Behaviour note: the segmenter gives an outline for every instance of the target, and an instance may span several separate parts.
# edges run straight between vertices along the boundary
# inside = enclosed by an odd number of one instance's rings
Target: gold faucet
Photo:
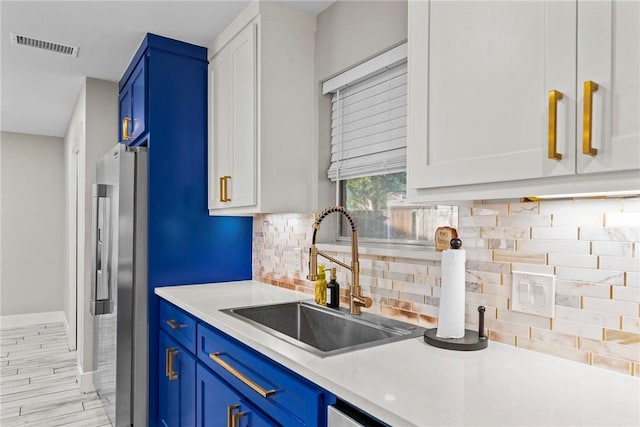
[[[359,315],[362,307],[369,308],[372,304],[372,299],[361,295],[361,288],[359,284],[359,272],[360,274],[359,262],[357,236],[357,228],[354,220],[344,207],[340,206],[330,206],[324,210],[317,216],[313,226],[313,232],[312,243],[309,254],[309,274],[306,279],[313,281],[317,280],[317,257],[319,255],[351,271],[352,278],[349,293],[349,314]],[[325,217],[334,212],[339,213],[345,216],[349,222],[352,230],[352,257],[351,266],[344,263],[317,249],[316,244],[316,236],[317,232],[320,228],[320,224]]]

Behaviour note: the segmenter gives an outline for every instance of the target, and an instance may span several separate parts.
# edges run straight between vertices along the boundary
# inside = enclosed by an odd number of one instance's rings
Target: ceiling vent
[[[28,36],[14,33],[10,33],[11,37],[12,43],[19,45],[28,46],[46,50],[57,53],[77,57],[79,48],[74,46],[71,46],[55,42],[43,40]]]

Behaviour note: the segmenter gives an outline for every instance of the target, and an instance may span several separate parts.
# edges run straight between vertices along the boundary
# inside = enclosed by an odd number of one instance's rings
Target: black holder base
[[[488,337],[479,337],[478,332],[466,329],[464,337],[460,338],[440,338],[436,336],[437,328],[433,328],[427,330],[424,334],[424,341],[429,344],[436,347],[450,350],[465,351],[474,351],[484,349],[488,346]]]

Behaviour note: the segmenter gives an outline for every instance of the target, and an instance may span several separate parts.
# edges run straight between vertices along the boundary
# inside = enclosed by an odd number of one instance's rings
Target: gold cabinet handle
[[[557,152],[557,102],[563,98],[563,94],[556,90],[549,90],[549,106],[548,129],[548,158],[551,159],[562,160],[562,154]]]
[[[228,180],[232,177],[230,176],[221,176],[219,179],[219,184],[220,202],[230,202],[231,200],[228,196]]]
[[[219,352],[214,353],[210,353],[209,356],[212,360],[238,379],[255,391],[263,397],[268,397],[275,394],[277,392],[273,389],[269,390],[266,390],[250,379],[238,371],[222,359]]]
[[[232,420],[234,415],[233,412],[238,409],[239,409],[239,405],[238,404],[234,404],[227,407],[227,427],[232,427]]]
[[[131,118],[127,117],[123,117],[122,124],[122,137],[123,141],[129,141],[133,138],[128,134],[129,123],[133,120]]]
[[[178,376],[173,369],[173,359],[175,355],[180,352],[174,348],[166,348],[166,354],[165,373],[169,380],[177,380]]]
[[[171,319],[166,321],[167,325],[171,327],[171,329],[176,330],[178,330],[183,328],[187,325],[177,323],[176,321]]]
[[[225,194],[225,177],[220,177],[219,180],[219,196],[220,196],[219,200],[220,202],[224,202],[226,201]]]
[[[592,143],[593,101],[593,92],[598,91],[599,85],[592,81],[584,81],[584,99],[583,122],[583,141],[582,150],[583,154],[595,156],[597,154],[598,150],[592,147]]]
[[[225,176],[223,177],[224,181],[224,194],[225,202],[230,202],[231,200],[231,199],[228,195],[228,182],[230,178],[231,180],[231,176]]]
[[[238,412],[240,413],[233,414],[232,417],[232,423],[231,427],[239,427],[239,420],[246,414],[242,412]]]

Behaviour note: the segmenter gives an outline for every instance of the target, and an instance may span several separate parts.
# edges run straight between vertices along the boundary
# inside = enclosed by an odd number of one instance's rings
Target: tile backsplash
[[[640,198],[612,198],[606,199],[550,200],[523,203],[516,200],[475,202],[470,206],[460,206],[458,233],[466,250],[466,300],[467,328],[477,328],[477,305],[486,306],[485,325],[489,338],[496,341],[640,377]],[[436,327],[440,289],[440,262],[411,255],[422,251],[433,250],[416,247],[401,257],[360,255],[362,289],[375,301],[370,311],[428,327]],[[305,279],[314,214],[304,214],[264,214],[254,216],[253,277],[259,281],[312,294],[315,284]],[[556,274],[556,296],[555,317],[551,319],[510,310],[512,270]],[[347,306],[346,291],[350,280],[349,272],[338,268],[338,280],[341,285],[343,306]],[[333,256],[348,263],[350,259],[348,252],[328,252]]]

